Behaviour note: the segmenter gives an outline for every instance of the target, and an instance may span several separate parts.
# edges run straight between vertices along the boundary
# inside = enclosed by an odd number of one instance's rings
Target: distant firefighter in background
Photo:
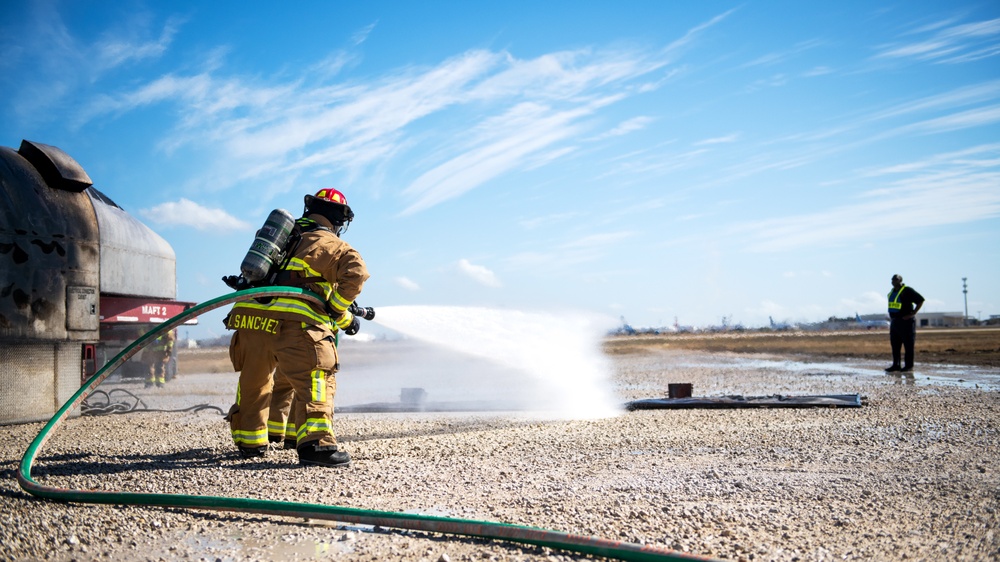
[[[160,335],[149,347],[149,378],[144,386],[147,388],[151,387],[155,384],[158,388],[164,386],[166,382],[166,376],[169,364],[171,360],[175,339],[174,331],[172,330]]]
[[[892,365],[885,369],[886,373],[901,372],[911,372],[914,365],[916,325],[915,318],[925,299],[914,289],[903,284],[902,275],[896,274],[891,277],[892,290],[888,294],[888,312],[891,320],[890,327],[890,341],[892,352]],[[901,347],[905,352],[901,366]]]

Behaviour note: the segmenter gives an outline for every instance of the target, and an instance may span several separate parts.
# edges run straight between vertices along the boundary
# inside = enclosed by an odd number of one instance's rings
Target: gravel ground
[[[663,396],[668,382],[692,382],[695,396],[859,393],[867,398],[864,408],[646,410],[598,420],[548,422],[517,413],[343,414],[335,418],[339,439],[355,460],[348,469],[299,468],[293,451],[273,450],[263,461],[240,461],[233,452],[226,424],[216,412],[135,414],[70,418],[51,438],[32,472],[44,484],[91,489],[260,498],[506,522],[665,547],[715,558],[757,560],[1000,560],[1000,372],[924,366],[910,379],[881,375],[880,364],[787,361],[778,356],[718,354],[660,350],[613,356],[615,388],[622,401]],[[208,511],[57,503],[32,497],[19,489],[15,477],[21,457],[42,424],[1,426],[0,457],[0,560],[430,560],[579,560],[584,556],[518,544],[297,518]],[[234,378],[223,375],[186,375],[159,391],[191,404],[205,402],[226,406]]]

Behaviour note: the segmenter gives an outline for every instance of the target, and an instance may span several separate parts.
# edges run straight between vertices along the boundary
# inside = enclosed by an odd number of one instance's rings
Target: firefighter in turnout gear
[[[175,338],[174,331],[171,330],[166,333],[159,336],[149,348],[150,359],[149,360],[149,377],[145,385],[147,389],[155,384],[158,388],[164,386],[166,382],[166,375],[169,363],[171,359],[174,345]]]
[[[274,377],[291,386],[294,397],[289,423],[294,427],[296,447],[300,463],[306,465],[335,466],[349,464],[350,454],[338,449],[332,425],[334,396],[336,388],[335,374],[339,368],[335,337],[337,330],[357,333],[358,321],[348,309],[360,293],[369,273],[359,253],[340,237],[354,216],[342,193],[334,189],[322,189],[315,195],[306,195],[303,216],[295,222],[294,234],[302,236],[275,280],[277,285],[301,287],[325,299],[327,306],[322,308],[302,299],[287,297],[245,301],[235,304],[226,320],[227,328],[236,329],[230,351],[234,366],[240,373],[236,401],[228,416],[234,441],[244,458],[263,457],[268,447],[268,416]]]

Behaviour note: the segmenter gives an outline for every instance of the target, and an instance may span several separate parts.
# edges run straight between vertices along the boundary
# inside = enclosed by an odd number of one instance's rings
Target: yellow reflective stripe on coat
[[[268,420],[267,425],[267,429],[270,434],[275,435],[284,435],[285,431],[286,424],[280,422]]]
[[[316,325],[331,324],[332,320],[327,314],[316,311],[304,301],[290,297],[277,297],[265,304],[260,303],[254,300],[235,303],[234,308],[245,308],[253,310],[285,312],[300,315],[309,319]],[[291,272],[300,272],[306,277],[322,278],[321,274],[310,266],[302,258],[292,258],[284,270]],[[315,287],[326,302],[330,301],[334,293],[332,283],[326,280],[310,282],[310,288]]]
[[[276,311],[294,313],[308,318],[316,324],[322,325],[331,323],[331,319],[327,315],[318,313],[307,304],[302,301],[290,298],[281,297],[273,300],[269,303],[265,304],[261,304],[254,301],[246,301],[235,304],[233,308],[247,308],[264,312],[269,311]]]
[[[352,313],[348,311],[344,311],[340,318],[335,321],[335,325],[340,329],[344,329],[348,328],[351,324],[354,317]]]
[[[309,264],[300,258],[292,258],[285,268],[285,271],[300,271],[307,277],[323,277],[321,273],[312,268]],[[315,281],[310,284],[320,287],[322,290],[322,296],[325,301],[330,301],[333,291],[332,284],[328,281]]]
[[[252,431],[236,430],[232,430],[232,435],[234,442],[238,445],[260,446],[268,444],[266,429]]]
[[[332,297],[328,299],[333,308],[338,311],[344,311],[350,306],[351,302],[347,300],[338,293],[340,292],[335,292]]]
[[[297,435],[297,439],[300,441],[310,433],[323,433],[332,435],[332,431],[330,423],[326,418],[307,418],[305,423],[302,427],[298,428]]]
[[[326,371],[320,369],[312,370],[311,377],[311,400],[314,402],[326,402],[326,390],[327,386],[326,381]]]

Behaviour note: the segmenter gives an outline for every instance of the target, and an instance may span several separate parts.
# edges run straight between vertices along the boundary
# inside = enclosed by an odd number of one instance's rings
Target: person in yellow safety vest
[[[264,303],[254,300],[236,303],[227,318],[227,327],[236,330],[230,350],[234,365],[240,372],[236,401],[228,416],[234,442],[244,458],[264,457],[268,444],[267,418],[271,396],[273,377],[284,377],[293,389],[294,405],[290,413],[295,429],[299,462],[304,465],[337,466],[350,464],[350,455],[338,448],[332,424],[338,355],[334,344],[336,330],[343,330],[350,335],[356,334],[360,324],[347,308],[359,295],[369,274],[360,253],[340,237],[354,216],[343,194],[335,189],[324,188],[314,195],[306,195],[303,217],[297,220],[294,229],[302,237],[286,266],[278,275],[277,284],[302,287],[324,298],[327,306],[322,308],[302,299],[291,297],[276,297]]]
[[[145,385],[147,389],[155,384],[158,388],[164,386],[166,379],[166,371],[171,358],[174,345],[175,337],[173,329],[156,338],[154,342],[150,345],[148,350],[150,355],[149,364],[149,377]]]
[[[903,284],[903,277],[896,273],[891,279],[892,289],[888,294],[888,313],[890,317],[890,341],[892,353],[892,365],[884,370],[888,373],[912,371],[914,365],[916,326],[915,318],[925,299],[914,289]],[[900,365],[901,357],[901,347],[906,351],[903,357],[904,363]]]

